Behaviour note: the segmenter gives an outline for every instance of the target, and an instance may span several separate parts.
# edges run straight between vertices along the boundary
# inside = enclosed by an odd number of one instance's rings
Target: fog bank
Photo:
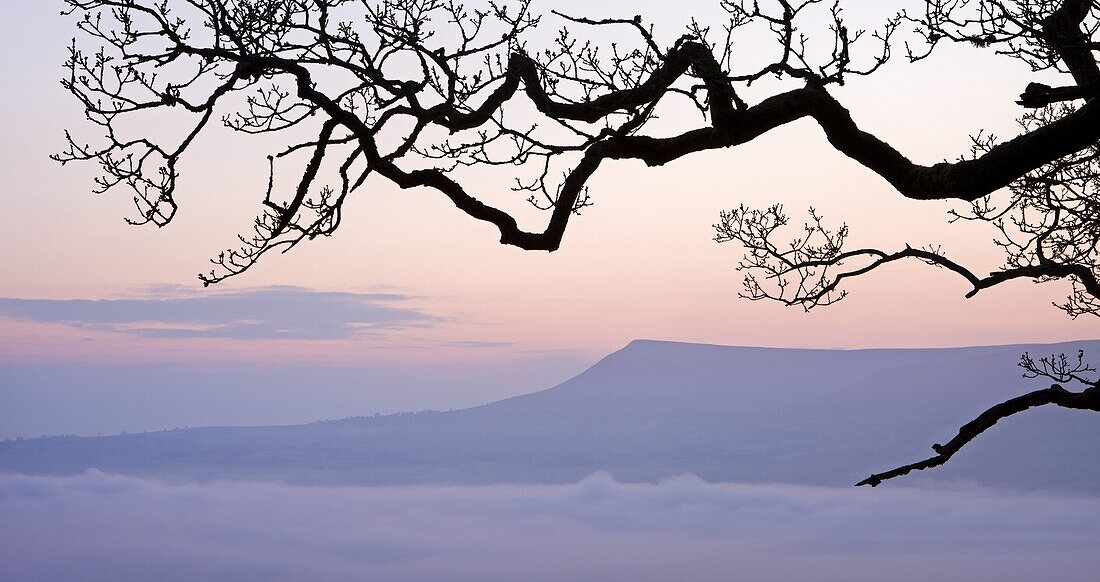
[[[240,482],[199,485],[172,485],[94,472],[68,478],[0,476],[0,560],[5,578],[25,581],[82,580],[382,580],[558,580],[884,580],[1091,580],[1100,566],[1100,498],[1007,494],[986,489],[834,488],[706,483],[691,476],[652,485],[618,483],[601,473],[569,485],[437,487],[304,487]]]

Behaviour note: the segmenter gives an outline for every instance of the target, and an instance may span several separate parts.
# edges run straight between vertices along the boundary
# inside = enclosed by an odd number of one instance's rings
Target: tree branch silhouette
[[[461,212],[496,229],[501,243],[529,250],[558,250],[572,217],[591,203],[588,182],[607,161],[634,160],[657,167],[697,152],[741,146],[793,121],[810,119],[822,130],[824,143],[881,177],[897,193],[912,200],[956,200],[971,206],[951,219],[989,223],[1005,256],[1005,265],[985,275],[950,258],[937,246],[845,249],[848,227],[829,228],[812,208],[810,223],[789,244],[777,240],[789,220],[780,204],[759,211],[744,207],[721,214],[715,239],[744,245],[745,297],[812,309],[845,298],[844,283],[899,261],[914,260],[953,272],[968,282],[967,297],[1009,280],[1070,281],[1071,293],[1059,307],[1072,316],[1100,314],[1100,148],[1100,80],[1097,3],[1091,0],[926,0],[919,12],[900,12],[869,31],[849,28],[841,6],[817,0],[716,0],[726,17],[711,27],[695,22],[667,47],[644,16],[595,19],[553,11],[549,17],[564,25],[546,46],[530,47],[528,39],[543,20],[528,0],[487,0],[475,7],[445,0],[65,0],[81,36],[70,45],[63,86],[76,97],[100,137],[94,146],[66,132],[67,148],[54,158],[62,163],[90,160],[102,168],[93,191],[129,189],[138,211],[131,223],[166,226],[176,214],[180,162],[212,125],[283,142],[269,158],[269,176],[251,232],[213,259],[214,269],[198,276],[205,286],[242,274],[271,250],[288,251],[304,241],[336,232],[346,200],[370,180],[435,191]],[[859,125],[831,88],[875,73],[903,47],[904,59],[920,62],[945,43],[962,43],[1022,61],[1034,71],[1066,76],[1061,86],[1027,82],[1018,100],[1024,111],[1017,136],[1001,141],[979,133],[969,154],[950,162],[920,164]],[[940,464],[996,421],[1041,404],[1097,410],[1095,384],[1077,394],[1057,385],[998,404],[967,425],[931,459],[868,478],[869,484]],[[515,212],[487,203],[484,193],[471,190],[460,169],[475,166],[513,167],[514,191],[550,214],[541,230],[521,229]],[[699,111],[703,121],[668,132],[650,123],[669,108]],[[735,40],[759,32],[774,39],[770,56],[736,54]],[[773,81],[774,91],[760,99],[748,99],[748,88],[764,79]],[[294,165],[290,187],[276,179],[276,166]],[[599,38],[613,28],[634,40],[625,43]]]
[[[1075,364],[1064,354],[1042,358],[1038,363],[1027,352],[1023,355],[1019,365],[1025,369],[1025,376],[1033,378],[1043,377],[1059,381],[1047,388],[1038,390],[1004,401],[989,408],[974,419],[961,427],[958,434],[945,444],[933,444],[932,449],[937,454],[924,460],[872,475],[856,484],[859,486],[868,485],[875,487],[884,481],[909,474],[913,471],[929,469],[942,465],[967,444],[1001,420],[1035,407],[1051,405],[1080,410],[1100,411],[1100,387],[1096,381],[1083,378],[1080,374],[1096,371],[1083,362],[1083,353],[1079,352]],[[1064,388],[1060,383],[1077,382],[1087,386],[1082,392],[1072,392]]]
[[[753,3],[721,2],[730,17],[718,42],[709,29],[696,25],[664,52],[640,18],[599,21],[569,16],[565,21],[582,26],[622,25],[641,39],[640,47],[627,51],[613,47],[609,54],[563,30],[552,49],[528,52],[522,36],[539,23],[527,0],[472,10],[449,0],[388,0],[378,3],[344,0],[230,2],[226,0],[67,0],[81,31],[97,45],[92,54],[72,45],[65,87],[83,103],[90,120],[106,132],[106,146],[85,146],[72,139],[59,161],[94,160],[105,170],[97,191],[130,187],[140,214],[133,222],[166,225],[174,214],[178,161],[220,107],[224,126],[248,133],[290,133],[323,118],[336,125],[312,141],[330,142],[317,150],[323,163],[331,154],[361,177],[311,197],[296,196],[289,218],[265,203],[266,210],[239,251],[229,251],[215,261],[224,270],[201,276],[206,285],[243,272],[266,250],[333,233],[345,197],[373,174],[404,188],[430,188],[449,198],[463,213],[496,226],[502,243],[530,250],[557,250],[572,215],[588,203],[586,183],[606,160],[636,159],[655,167],[697,152],[745,144],[771,130],[801,118],[815,119],[831,146],[875,172],[908,198],[976,200],[1055,159],[1080,151],[1100,140],[1100,105],[1090,103],[991,148],[975,158],[926,166],[914,163],[889,144],[862,130],[827,88],[850,76],[871,74],[891,57],[891,37],[907,16],[901,14],[870,35],[847,29],[838,6],[828,10],[833,48],[815,59],[795,32],[802,16],[821,2],[778,0],[772,14]],[[542,232],[523,231],[512,214],[482,201],[451,175],[453,167],[479,163],[524,164],[539,159],[544,170],[518,190],[531,191],[551,214]],[[133,114],[182,109],[200,117],[191,132],[174,146],[162,145],[149,137],[123,138],[121,120]],[[664,96],[685,96],[706,113],[709,123],[665,138],[641,132]],[[764,25],[776,36],[778,58],[757,70],[733,73],[732,40],[737,30]],[[520,94],[562,131],[545,138],[508,126],[504,107]],[[748,105],[736,90],[768,75],[803,84]],[[862,67],[854,65],[853,47],[871,37],[881,46]],[[1072,56],[1061,19],[1048,26],[1051,45]],[[431,142],[440,129],[447,134],[477,132],[463,143]],[[565,166],[560,184],[548,184],[550,162]],[[1094,77],[1094,68],[1072,61],[1076,77]],[[243,102],[227,103],[229,96],[252,91]],[[340,75],[344,84],[330,89],[327,78]],[[286,157],[306,147],[302,143],[287,147]],[[446,164],[410,169],[432,159]]]

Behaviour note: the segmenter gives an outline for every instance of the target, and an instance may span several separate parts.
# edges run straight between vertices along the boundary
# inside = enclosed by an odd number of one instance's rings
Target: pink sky
[[[813,347],[934,346],[1052,341],[1098,337],[1100,325],[1092,319],[1071,320],[1049,305],[1069,292],[1066,284],[1011,283],[966,301],[964,281],[920,264],[885,269],[850,286],[852,295],[841,304],[810,313],[737,299],[742,275],[732,269],[741,254],[737,246],[714,244],[711,227],[721,209],[783,202],[796,220],[812,204],[832,223],[848,222],[854,244],[869,243],[889,248],[942,242],[949,255],[981,268],[995,268],[1001,261],[988,228],[946,224],[949,204],[905,201],[880,179],[830,149],[815,124],[800,121],[738,149],[698,154],[658,169],[634,163],[608,164],[590,181],[594,204],[572,223],[561,250],[552,254],[526,252],[497,245],[495,230],[461,214],[438,195],[425,191],[398,191],[383,182],[372,182],[347,205],[345,222],[334,238],[304,245],[287,255],[269,257],[256,269],[223,285],[219,292],[284,284],[326,291],[368,292],[385,290],[415,297],[415,306],[441,320],[428,328],[395,330],[368,338],[316,341],[153,339],[119,331],[91,331],[61,324],[0,319],[0,361],[86,359],[133,362],[197,358],[404,361],[519,358],[534,352],[569,350],[597,356],[639,337],[726,344]],[[254,140],[213,130],[181,167],[180,214],[167,229],[133,228],[122,223],[132,208],[126,195],[91,196],[91,166],[61,168],[46,158],[62,145],[62,128],[85,130],[78,107],[56,83],[73,23],[58,16],[54,1],[14,7],[22,26],[0,40],[7,58],[2,64],[8,90],[0,94],[0,107],[14,115],[5,123],[0,186],[6,209],[0,219],[6,252],[0,255],[0,297],[31,299],[97,299],[142,296],[152,286],[183,285],[203,294],[194,275],[251,223],[262,196],[266,151],[256,150]],[[857,79],[838,93],[860,124],[921,162],[951,159],[967,151],[968,135],[982,128],[1011,136],[1019,110],[1012,97],[1036,77],[1016,65],[970,49],[954,48],[913,66],[899,60],[869,79]],[[471,179],[484,199],[508,204],[536,224],[546,218],[507,190],[512,174],[484,172]],[[661,2],[613,6],[672,22],[684,21]],[[493,343],[498,347],[459,347],[459,342]],[[676,37],[680,29],[662,22],[667,36]],[[555,2],[554,8],[590,5],[578,2]],[[687,3],[702,12],[713,2]]]

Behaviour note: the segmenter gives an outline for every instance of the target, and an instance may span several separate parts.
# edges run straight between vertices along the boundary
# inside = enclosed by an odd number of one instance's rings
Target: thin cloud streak
[[[168,296],[161,294],[143,298],[86,300],[0,298],[0,317],[44,323],[62,324],[76,328],[127,334],[151,338],[210,338],[244,340],[282,339],[342,340],[386,330],[435,327],[444,319],[408,305],[415,297],[397,293],[359,293],[319,291],[304,288],[277,286],[230,292]]]

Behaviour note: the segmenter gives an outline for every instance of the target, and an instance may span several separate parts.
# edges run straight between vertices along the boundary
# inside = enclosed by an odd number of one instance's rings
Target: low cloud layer
[[[135,334],[146,337],[168,338],[281,339],[345,339],[375,330],[431,326],[438,322],[438,318],[408,305],[411,297],[393,293],[363,293],[325,292],[293,287],[267,287],[242,291],[176,295],[165,295],[136,299],[85,300],[81,299],[63,300],[0,298],[0,316],[43,323],[57,323],[87,329]]]
[[[0,563],[10,579],[33,581],[74,580],[562,580],[953,580],[1091,580],[1100,567],[1100,498],[997,494],[988,490],[840,489],[705,483],[689,476],[656,485],[620,484],[600,474],[570,486],[525,486],[364,488],[315,488],[249,483],[170,485],[92,472],[73,478],[0,476]]]

